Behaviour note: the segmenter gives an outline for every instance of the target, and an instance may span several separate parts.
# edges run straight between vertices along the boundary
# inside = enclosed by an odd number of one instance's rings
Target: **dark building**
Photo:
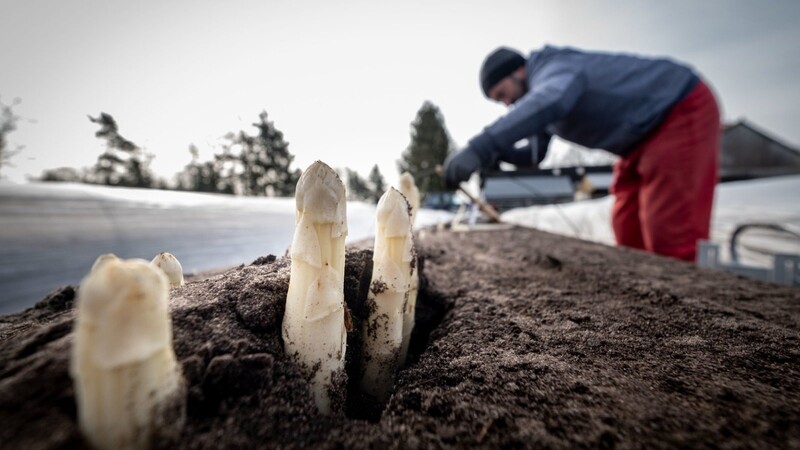
[[[720,182],[731,181],[785,175],[795,175],[800,174],[800,152],[754,126],[746,121],[741,121],[723,126],[720,160]]]
[[[484,180],[483,193],[486,201],[500,211],[521,207],[543,204],[566,203],[574,200],[576,189],[584,178],[590,183],[592,190],[591,197],[598,197],[608,195],[612,174],[612,166],[590,166],[586,167],[572,167],[541,169],[526,169],[514,171],[496,171],[484,174]]]

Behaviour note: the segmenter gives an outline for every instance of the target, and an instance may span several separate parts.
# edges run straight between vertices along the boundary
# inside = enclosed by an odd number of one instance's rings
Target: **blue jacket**
[[[498,159],[522,166],[536,165],[544,159],[551,136],[555,135],[588,148],[599,148],[624,156],[646,138],[662,121],[672,107],[689,93],[699,79],[690,68],[666,59],[649,59],[628,55],[581,51],[569,48],[548,47],[532,52],[526,64],[528,92],[516,102],[508,113],[486,128],[469,142],[468,146],[477,152],[485,168],[491,166]],[[528,138],[530,146],[514,149],[515,142]]]

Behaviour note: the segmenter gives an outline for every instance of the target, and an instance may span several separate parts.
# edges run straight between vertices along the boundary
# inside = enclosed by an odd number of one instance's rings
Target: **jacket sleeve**
[[[545,132],[528,137],[529,144],[519,149],[513,146],[507,150],[499,152],[499,160],[513,164],[518,167],[536,167],[546,156],[552,135]]]
[[[547,125],[558,121],[567,115],[587,88],[585,77],[579,65],[568,61],[552,63],[542,71],[529,79],[530,91],[516,102],[512,110],[489,126],[467,144],[479,155],[484,166],[492,165],[503,153],[510,152],[516,142],[527,137],[542,133]]]

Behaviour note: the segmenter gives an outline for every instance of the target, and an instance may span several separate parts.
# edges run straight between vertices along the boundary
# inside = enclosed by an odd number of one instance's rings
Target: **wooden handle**
[[[477,204],[480,210],[484,212],[490,218],[492,222],[501,223],[501,219],[498,213],[490,204],[486,203],[479,199],[471,195],[466,189],[459,185],[459,190],[470,199],[471,202]],[[437,174],[441,176],[443,175],[443,168],[441,165],[437,165],[435,169]]]
[[[497,211],[489,204],[484,202],[479,199],[474,197],[468,192],[463,187],[459,186],[459,190],[463,193],[474,203],[478,205],[479,209],[485,213],[490,218],[492,222],[501,223],[501,218]]]

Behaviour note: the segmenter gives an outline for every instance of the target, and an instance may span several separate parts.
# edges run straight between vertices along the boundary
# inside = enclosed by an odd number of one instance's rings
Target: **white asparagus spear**
[[[282,328],[285,352],[299,367],[304,376],[309,380],[317,407],[322,414],[330,414],[342,405],[333,404],[331,393],[345,388],[336,384],[345,382],[344,370],[346,341],[344,287],[345,241],[347,233],[345,187],[334,170],[318,160],[303,172],[296,189],[296,228],[291,249],[291,273]]]
[[[172,327],[168,311],[168,282],[165,275],[146,261],[109,258],[97,267],[82,281],[78,293],[74,343],[71,356],[70,371],[74,381],[80,429],[93,447],[101,449],[146,449],[157,439],[176,436],[182,427],[185,415],[185,387],[172,346]]]
[[[171,288],[179,287],[184,285],[184,279],[182,266],[178,260],[173,254],[166,252],[160,252],[150,263],[162,270],[167,275]]]
[[[101,255],[97,257],[90,271],[91,272],[107,262],[112,261],[118,261],[119,259],[117,256],[111,253],[107,253]]]
[[[395,372],[399,366],[404,330],[404,309],[408,299],[414,250],[412,241],[408,203],[405,198],[398,190],[391,188],[381,198],[377,206],[376,223],[376,233],[373,254],[373,274],[367,301],[368,316],[364,323],[363,336],[364,341],[362,374],[360,382],[361,389],[381,401],[386,401],[390,394]]]
[[[409,283],[409,290],[403,312],[403,333],[399,361],[400,367],[406,363],[411,335],[415,324],[415,311],[418,294],[418,287],[419,283],[416,251],[413,255],[412,265]]]
[[[416,256],[415,254],[412,269],[408,298],[404,310],[404,315],[403,338],[400,355],[400,366],[406,362],[410,338],[415,322],[415,310],[419,283]],[[412,176],[409,172],[405,172],[400,176],[399,183],[399,190],[405,196],[410,208],[410,217],[411,227],[413,228],[417,212],[420,207],[420,194]]]
[[[411,226],[414,226],[416,215],[420,207],[420,194],[412,176],[409,172],[404,172],[399,179],[399,190],[406,198],[410,207],[410,217]]]

